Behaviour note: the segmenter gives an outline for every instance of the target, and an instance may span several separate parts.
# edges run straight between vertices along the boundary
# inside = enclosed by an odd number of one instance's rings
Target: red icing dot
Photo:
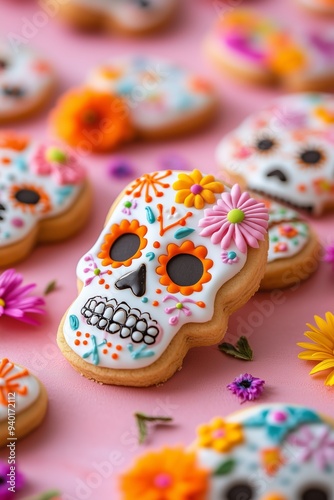
[[[105,283],[105,280],[104,279],[100,279],[99,281],[99,285],[100,283],[101,285]]]
[[[103,349],[102,353],[103,351],[103,354],[107,354],[108,353],[108,349]]]
[[[111,342],[107,342],[107,344],[106,344],[109,348],[112,347],[112,343]]]
[[[76,335],[79,337],[83,334],[79,331],[77,331]]]
[[[109,289],[110,287],[110,285],[106,284],[105,287],[105,289]]]
[[[1,160],[3,164],[9,164],[11,163],[11,159],[7,157],[3,157]]]
[[[154,306],[158,306],[159,304],[159,302],[157,301],[153,301],[152,304]]]
[[[107,272],[108,275],[111,275],[112,273],[111,269],[110,271],[109,269]]]
[[[85,339],[83,342],[84,345],[87,345],[88,343],[87,339],[86,341]]]
[[[305,192],[307,189],[306,185],[302,184],[301,183],[298,187],[298,191],[303,192]]]
[[[74,344],[78,346],[79,344],[80,346],[80,342],[77,338],[74,342]]]
[[[118,354],[114,353],[113,353],[111,357],[115,360],[119,359],[118,358]]]
[[[85,333],[85,337],[88,338],[90,337],[90,334],[89,333]]]
[[[117,345],[116,348],[117,350],[121,351],[122,350],[122,346],[121,345]]]
[[[156,293],[159,294],[163,293],[162,292],[162,290],[160,289],[156,289]]]
[[[153,244],[153,247],[156,248],[160,248],[160,243],[157,241],[156,240]]]

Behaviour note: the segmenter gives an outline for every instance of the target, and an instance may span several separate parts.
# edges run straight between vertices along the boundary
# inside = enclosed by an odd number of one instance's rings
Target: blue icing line
[[[147,350],[146,351],[147,347],[146,345],[143,345],[140,347],[135,351],[133,346],[132,344],[128,344],[127,347],[131,355],[132,359],[136,359],[147,358],[153,356],[154,356],[155,352],[152,350]]]
[[[69,320],[70,326],[72,330],[77,330],[79,326],[79,320],[77,316],[75,315],[70,315]]]
[[[153,224],[156,220],[155,216],[151,208],[152,207],[146,206],[145,208],[147,221],[151,224]]]
[[[179,229],[175,232],[174,237],[177,239],[181,239],[189,235],[196,230],[192,229],[193,228],[182,228],[180,229]]]
[[[97,344],[95,335],[92,335],[91,337],[93,345],[93,347],[91,351],[84,353],[82,357],[85,359],[89,357],[91,354],[93,357],[93,363],[94,365],[98,365],[99,363],[99,357],[98,348],[102,346],[107,343],[107,340],[104,339],[100,344]]]
[[[28,170],[28,166],[27,162],[25,158],[21,156],[20,156],[15,159],[15,165],[20,171],[24,171],[23,172]]]
[[[155,257],[155,256],[154,252],[148,252],[146,255],[146,257],[150,260],[148,261],[152,261]]]
[[[130,94],[134,87],[134,82],[133,82],[130,80],[124,80],[117,83],[116,88],[117,93],[124,95]]]
[[[64,186],[62,187],[57,189],[56,193],[57,193],[58,197],[58,201],[61,205],[66,198],[72,194],[73,190],[73,186]]]

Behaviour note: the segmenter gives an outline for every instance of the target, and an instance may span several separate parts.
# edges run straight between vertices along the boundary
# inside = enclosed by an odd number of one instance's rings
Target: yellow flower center
[[[239,209],[232,209],[227,215],[227,217],[228,221],[234,224],[241,223],[245,219],[245,215],[243,211]]]
[[[48,161],[62,164],[66,163],[67,159],[67,156],[65,152],[60,149],[56,147],[50,147],[46,152],[46,158]]]
[[[5,303],[4,299],[0,298],[0,306],[5,307]]]

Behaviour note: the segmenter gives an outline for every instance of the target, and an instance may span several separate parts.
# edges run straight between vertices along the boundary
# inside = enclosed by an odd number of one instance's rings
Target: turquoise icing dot
[[[146,297],[144,297],[141,299],[143,303],[147,303],[148,302],[148,298]]]
[[[152,261],[155,257],[155,253],[153,252],[148,252],[146,255],[146,257],[150,260],[148,261]]]
[[[231,259],[235,259],[237,256],[236,252],[232,251],[228,252],[228,258]]]
[[[72,330],[77,330],[79,326],[79,320],[77,316],[75,315],[70,315],[69,320],[70,326]]]
[[[15,160],[15,164],[17,168],[21,171],[27,171],[28,169],[27,163],[25,159],[22,157],[17,157]]]
[[[175,232],[174,237],[177,239],[181,239],[189,235],[193,232],[194,232],[194,229],[190,228],[181,228]]]

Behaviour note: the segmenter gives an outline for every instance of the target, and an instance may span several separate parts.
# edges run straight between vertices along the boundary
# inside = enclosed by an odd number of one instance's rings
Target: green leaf
[[[236,463],[236,461],[232,459],[231,459],[221,463],[215,470],[213,473],[213,476],[219,476],[226,475],[232,472],[235,467]]]
[[[218,348],[220,351],[230,356],[246,361],[253,361],[253,352],[250,346],[246,337],[242,336],[237,342],[235,347],[229,343],[225,342],[219,345]]]
[[[134,414],[134,415],[136,419],[138,427],[139,433],[139,443],[142,444],[144,443],[147,437],[148,433],[148,429],[147,424],[148,422],[159,423],[166,423],[171,422],[174,420],[170,417],[158,416],[151,416],[141,413],[138,412]]]
[[[44,294],[45,296],[53,292],[57,287],[57,281],[55,280],[51,280],[47,285],[44,291]]]

